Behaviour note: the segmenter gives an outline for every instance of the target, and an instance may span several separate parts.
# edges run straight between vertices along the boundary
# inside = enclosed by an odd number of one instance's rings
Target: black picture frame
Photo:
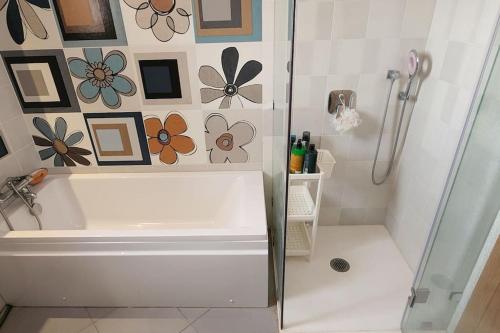
[[[8,74],[24,114],[43,113],[66,113],[81,112],[69,71],[63,51],[59,49],[48,49],[46,50],[14,51],[4,51],[0,52]],[[59,101],[37,102],[26,102],[24,98],[11,65],[20,64],[28,64],[30,63],[43,63],[48,64],[59,97]]]
[[[20,102],[23,108],[35,108],[58,107],[70,107],[71,105],[64,85],[62,76],[55,56],[34,56],[32,57],[9,57],[4,59],[7,66],[7,70],[12,81]],[[19,84],[16,79],[11,65],[16,64],[28,64],[31,63],[48,63],[60,100],[59,102],[28,102],[24,101]]]
[[[180,80],[179,68],[178,64],[177,59],[143,59],[138,61],[140,69],[142,83],[143,85],[143,89],[146,99],[173,99],[182,98],[182,90]],[[170,82],[172,89],[171,93],[165,92],[166,93],[149,92],[147,89],[147,75],[145,75],[144,68],[149,67],[165,67],[169,68],[171,76],[171,82]]]

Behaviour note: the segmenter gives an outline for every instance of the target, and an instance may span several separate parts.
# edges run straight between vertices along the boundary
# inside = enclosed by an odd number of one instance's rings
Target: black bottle
[[[308,149],[310,142],[310,132],[308,131],[304,131],[302,135],[302,139],[303,145],[304,145],[306,150]]]
[[[304,157],[304,161],[303,172],[305,174],[312,173],[316,173],[317,156],[318,154],[317,150],[315,150],[315,144],[310,144],[308,149]]]

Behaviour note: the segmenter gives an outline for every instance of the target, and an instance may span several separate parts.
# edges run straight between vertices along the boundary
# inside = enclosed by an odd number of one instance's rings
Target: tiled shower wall
[[[154,1],[144,9],[141,1],[129,0],[109,0],[116,39],[86,39],[94,27],[84,27],[88,22],[78,15],[57,16],[56,5],[61,12],[77,5],[63,0],[41,0],[18,8],[14,0],[0,10],[0,50],[5,61],[13,61],[15,66],[10,81],[3,64],[1,75],[1,94],[5,95],[0,116],[0,129],[9,149],[9,154],[0,160],[3,175],[25,173],[40,165],[64,172],[207,170],[269,169],[270,151],[263,159],[263,148],[271,142],[273,59],[273,25],[274,1],[248,0],[218,0],[210,4],[205,0],[185,0],[173,2]],[[37,67],[49,89],[46,95],[33,97],[24,84],[17,103],[13,86],[20,86],[20,68],[26,73],[26,66],[18,63],[37,57],[49,57],[54,60],[59,56],[62,61],[57,64],[62,74],[63,80],[54,80],[58,90],[61,86],[69,97],[69,106],[62,107],[45,104],[37,107],[24,103],[54,97],[50,91],[51,72]],[[92,48],[102,52],[105,61],[112,58],[118,68],[124,61],[125,67],[109,75],[115,78],[121,74],[121,88],[117,84],[110,86],[118,93],[119,102],[112,92],[107,101],[102,89],[94,98],[92,83],[83,85],[95,59]],[[170,154],[161,154],[165,147],[155,147],[150,143],[155,126],[160,123],[166,127],[165,119],[174,114],[180,115],[188,130],[179,127],[180,136],[187,136],[190,140],[183,138],[184,146]],[[161,65],[165,67],[172,58],[177,61],[182,99],[167,92],[155,92],[158,87],[146,88],[161,76],[148,81],[147,67],[141,65],[145,60],[154,73],[158,69],[156,61],[164,61]],[[55,143],[40,130],[48,124],[53,132],[67,127],[65,141],[74,133],[81,138],[75,145],[79,154],[71,163],[67,158],[75,155],[52,153],[48,142],[39,139],[34,146],[31,134]],[[205,131],[209,132],[208,119],[213,121],[212,130],[229,132],[237,143],[230,150],[220,149],[215,154],[205,139]],[[229,108],[221,85],[230,81],[224,67],[236,65],[233,80],[238,90]],[[155,6],[175,4],[175,10],[172,14],[156,16],[166,29],[160,30],[154,22]],[[202,15],[198,13],[195,4],[204,4],[207,9],[203,23]],[[83,1],[78,3],[82,11],[89,6],[96,6],[96,2]],[[50,150],[40,154],[38,161],[32,157],[34,147],[37,151]],[[175,17],[174,25],[165,23],[165,17]],[[7,13],[19,20],[6,21]],[[99,1],[100,11],[109,1]],[[236,11],[239,7],[242,14],[238,21]],[[97,135],[96,126],[102,129],[102,134]],[[238,82],[238,73],[246,77]],[[149,14],[149,19],[144,20],[143,13]],[[224,30],[224,24],[235,25]],[[226,60],[221,59],[224,52]]]
[[[435,12],[425,51],[431,56],[432,68],[429,78],[424,81],[412,118],[405,146],[393,185],[393,194],[388,206],[387,227],[407,261],[412,269],[416,270],[437,209],[471,103],[496,22],[500,6],[500,0],[465,1],[437,0]]]
[[[407,55],[410,49],[424,50],[436,0],[298,0],[296,37],[292,127],[292,132],[299,135],[306,129],[321,143],[321,147],[331,150],[337,162],[332,178],[326,182],[321,208],[320,223],[324,225],[349,224],[384,224],[391,191],[391,180],[379,187],[371,184],[371,169],[388,88],[387,69],[398,69],[405,77]],[[330,90],[352,89],[357,93],[357,110],[363,121],[360,127],[344,134],[338,133],[331,124],[332,117],[327,111],[327,97]],[[381,155],[381,161],[387,160],[388,145],[392,141],[395,120],[388,116]],[[383,161],[378,168],[387,167]],[[395,114],[392,108],[388,115]]]
[[[17,176],[28,173],[39,167],[41,163],[37,153],[34,148],[33,143],[22,115],[20,107],[4,68],[0,66],[0,99],[1,103],[0,116],[0,135],[7,149],[7,155],[0,158],[0,183],[7,177],[12,176]]]

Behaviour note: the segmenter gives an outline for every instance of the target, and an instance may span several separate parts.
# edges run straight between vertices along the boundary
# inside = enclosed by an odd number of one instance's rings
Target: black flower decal
[[[244,85],[254,79],[262,70],[262,64],[255,60],[251,60],[245,63],[240,70],[238,75],[236,75],[239,59],[239,51],[234,47],[230,47],[223,50],[221,58],[221,62],[224,73],[225,80],[216,69],[210,66],[202,66],[199,70],[199,77],[202,83],[213,88],[200,88],[202,103],[206,104],[218,99],[222,98],[219,109],[227,109],[231,107],[232,98],[237,97],[242,105],[240,96],[254,103],[262,103],[262,84]]]
[[[9,32],[14,42],[20,45],[23,44],[26,38],[26,34],[28,30],[40,39],[48,39],[48,33],[40,19],[32,6],[47,10],[50,10],[50,5],[48,0],[0,0],[0,11],[7,5],[6,21]]]

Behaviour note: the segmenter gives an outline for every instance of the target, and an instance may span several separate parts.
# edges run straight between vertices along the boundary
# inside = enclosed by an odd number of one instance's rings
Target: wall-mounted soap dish
[[[337,117],[339,116],[339,113],[348,108],[356,109],[356,93],[352,90],[335,90],[330,92],[329,96],[328,107],[328,112],[333,115]]]

